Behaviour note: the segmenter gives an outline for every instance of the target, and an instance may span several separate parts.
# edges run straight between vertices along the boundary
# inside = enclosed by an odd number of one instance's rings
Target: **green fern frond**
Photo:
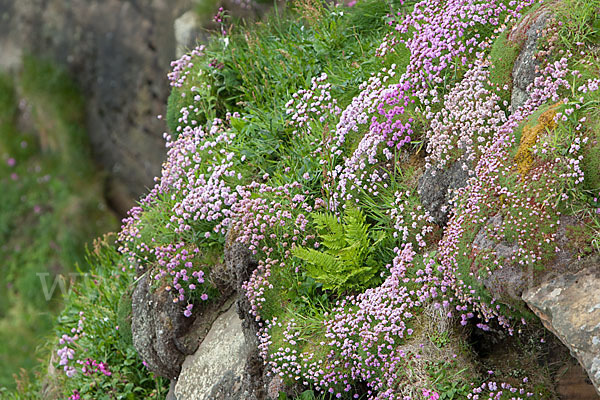
[[[385,238],[385,231],[369,232],[369,226],[366,222],[366,217],[358,208],[348,207],[341,221],[333,213],[318,213],[313,216],[313,221],[318,231],[322,250],[309,249],[301,247],[297,247],[292,250],[292,254],[305,262],[306,273],[316,281],[322,284],[324,289],[336,291],[340,293],[347,290],[356,290],[370,286],[377,277],[380,267],[379,263],[373,259],[373,255]]]
[[[338,220],[334,214],[326,213],[316,213],[313,218],[314,223],[319,231],[322,243],[325,247],[334,250],[339,250],[345,246],[344,227]],[[329,234],[323,232],[323,231],[330,232]]]
[[[309,249],[298,247],[293,250],[292,253],[295,256],[310,264],[317,265],[326,272],[334,272],[339,269],[339,262],[338,258],[332,255],[325,252],[321,252],[313,249]]]
[[[366,222],[366,219],[364,215],[359,209],[355,208],[349,208],[344,218],[344,231],[347,244],[348,243],[353,243],[358,242],[363,243],[368,242],[368,237],[367,233],[369,226]]]

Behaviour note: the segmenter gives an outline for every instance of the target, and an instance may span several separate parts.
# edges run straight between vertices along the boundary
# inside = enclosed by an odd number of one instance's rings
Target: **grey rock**
[[[209,302],[196,305],[191,317],[184,317],[184,306],[173,302],[172,296],[166,289],[164,284],[156,289],[150,287],[151,280],[145,274],[137,284],[132,297],[132,333],[134,346],[142,359],[146,362],[149,369],[161,376],[172,379],[177,377],[186,356],[193,354],[210,330],[213,323],[224,311],[231,307],[234,301],[231,289],[221,291],[219,297]]]
[[[426,170],[419,180],[418,185],[418,191],[422,203],[425,208],[433,218],[435,223],[441,226],[445,225],[448,221],[452,196],[452,191],[460,188],[466,186],[469,176],[469,172],[463,168],[463,162],[459,160],[452,164],[448,169],[441,170],[434,167]]]
[[[133,293],[132,300],[132,324],[133,344],[141,358],[145,361],[149,370],[161,376],[172,379],[178,376],[187,351],[180,340],[191,327],[193,320],[183,315],[183,306],[173,302],[171,294],[163,286],[153,291],[150,286],[151,282],[146,273],[140,280]]]
[[[246,355],[245,370],[242,381],[243,391],[245,395],[244,399],[253,400],[277,399],[280,392],[284,392],[290,397],[300,392],[300,387],[287,385],[277,376],[269,376],[268,369],[258,351],[258,341],[257,334],[259,330],[261,321],[257,321],[250,312],[251,306],[242,287],[243,283],[248,280],[258,264],[246,246],[236,240],[236,231],[231,228],[227,235],[224,251],[224,257],[226,268],[235,278],[235,285],[237,293],[237,302],[236,307],[238,315],[242,322],[242,331],[249,351]]]
[[[536,12],[523,18],[513,29],[512,36],[516,36],[517,32],[526,32],[523,46],[514,64],[512,73],[513,81],[511,100],[511,109],[514,111],[523,105],[529,97],[527,89],[534,81],[535,77],[539,75],[536,69],[539,68],[539,63],[534,56],[537,50],[537,42],[541,35],[541,32],[545,26],[551,14],[549,10],[542,8]]]
[[[258,342],[257,333],[259,330],[259,322],[250,314],[251,306],[242,287],[243,283],[248,280],[253,272],[257,268],[257,263],[250,252],[244,244],[237,241],[237,236],[234,230],[230,229],[227,235],[224,253],[224,259],[228,270],[232,272],[232,276],[235,277],[235,285],[237,293],[237,299],[236,308],[238,315],[242,322],[242,330],[249,349],[245,365],[244,384],[244,391],[259,399],[266,399],[266,390],[264,360],[260,356],[258,350]]]
[[[178,400],[245,400],[247,395],[244,390],[243,382],[247,357],[251,350],[246,342],[241,321],[237,314],[236,309],[232,306],[229,310],[217,318],[207,335],[194,355],[186,358],[175,387],[175,393]]]
[[[490,294],[496,299],[506,304],[521,303],[523,293],[526,289],[539,285],[542,281],[557,277],[569,272],[573,273],[594,264],[596,258],[588,257],[581,260],[576,259],[568,233],[569,229],[577,229],[583,223],[573,216],[561,216],[556,232],[555,246],[558,250],[551,259],[546,260],[543,271],[537,270],[531,266],[524,267],[517,264],[513,258],[517,252],[519,247],[516,242],[510,243],[493,236],[495,231],[502,231],[503,218],[499,213],[488,220],[486,224],[476,235],[473,242],[473,251],[477,253],[483,251],[492,251],[494,256],[500,267],[495,269],[483,278],[483,284]]]
[[[567,273],[544,280],[537,286],[526,290],[523,294],[523,299],[541,320],[545,327],[556,335],[568,348],[572,354],[586,371],[596,390],[600,395],[600,264],[597,256],[592,256],[587,268],[574,273]]]

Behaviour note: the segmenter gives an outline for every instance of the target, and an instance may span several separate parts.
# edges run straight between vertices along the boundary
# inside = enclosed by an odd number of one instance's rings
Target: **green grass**
[[[563,23],[559,30],[559,35],[562,46],[568,49],[576,49],[580,47],[579,43],[600,44],[600,0],[566,0],[559,3],[557,7],[557,17]]]
[[[317,16],[299,8],[288,11],[284,18],[277,9],[263,21],[252,27],[244,27],[231,33],[228,44],[222,39],[212,41],[207,50],[205,60],[196,66],[191,76],[201,79],[189,79],[183,88],[174,90],[169,100],[167,119],[170,129],[174,133],[180,108],[191,103],[192,97],[181,98],[182,92],[189,92],[192,86],[196,86],[200,91],[205,90],[198,82],[210,84],[209,92],[204,93],[208,107],[200,113],[209,117],[222,116],[225,110],[249,113],[255,121],[252,131],[246,133],[250,136],[258,135],[267,143],[283,139],[290,133],[282,124],[282,116],[285,112],[284,104],[298,89],[310,86],[310,78],[325,72],[333,79],[336,95],[343,93],[348,102],[356,93],[357,87],[372,72],[379,70],[380,66],[374,54],[378,41],[385,32],[383,21],[390,7],[384,2],[364,1],[349,9],[343,7],[344,16],[336,9],[320,8]],[[360,69],[352,64],[360,60]],[[218,64],[218,68],[211,67],[209,63]]]

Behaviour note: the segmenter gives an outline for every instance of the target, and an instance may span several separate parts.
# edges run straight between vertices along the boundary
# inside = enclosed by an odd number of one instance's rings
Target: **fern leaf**
[[[342,224],[338,222],[337,218],[334,214],[326,213],[316,213],[313,219],[319,231],[326,231],[330,232],[329,234],[320,232],[321,239],[326,248],[334,250],[339,250],[345,246],[344,228]]]
[[[369,245],[368,244],[368,234],[367,234],[369,226],[366,222],[365,216],[359,209],[353,208],[349,208],[344,218],[345,227],[344,228],[346,241],[348,244],[352,244],[358,242],[365,246]]]

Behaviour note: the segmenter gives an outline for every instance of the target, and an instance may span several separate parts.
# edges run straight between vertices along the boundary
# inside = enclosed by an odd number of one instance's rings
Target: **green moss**
[[[585,174],[584,187],[596,194],[600,193],[600,119],[597,119],[591,127],[590,139],[589,144],[584,150],[584,158],[582,162],[582,168]]]
[[[508,39],[509,28],[497,37],[492,46],[490,53],[491,69],[489,79],[493,88],[498,88],[497,94],[505,101],[510,102],[512,90],[512,72],[514,64],[519,54],[522,44],[513,42]]]

